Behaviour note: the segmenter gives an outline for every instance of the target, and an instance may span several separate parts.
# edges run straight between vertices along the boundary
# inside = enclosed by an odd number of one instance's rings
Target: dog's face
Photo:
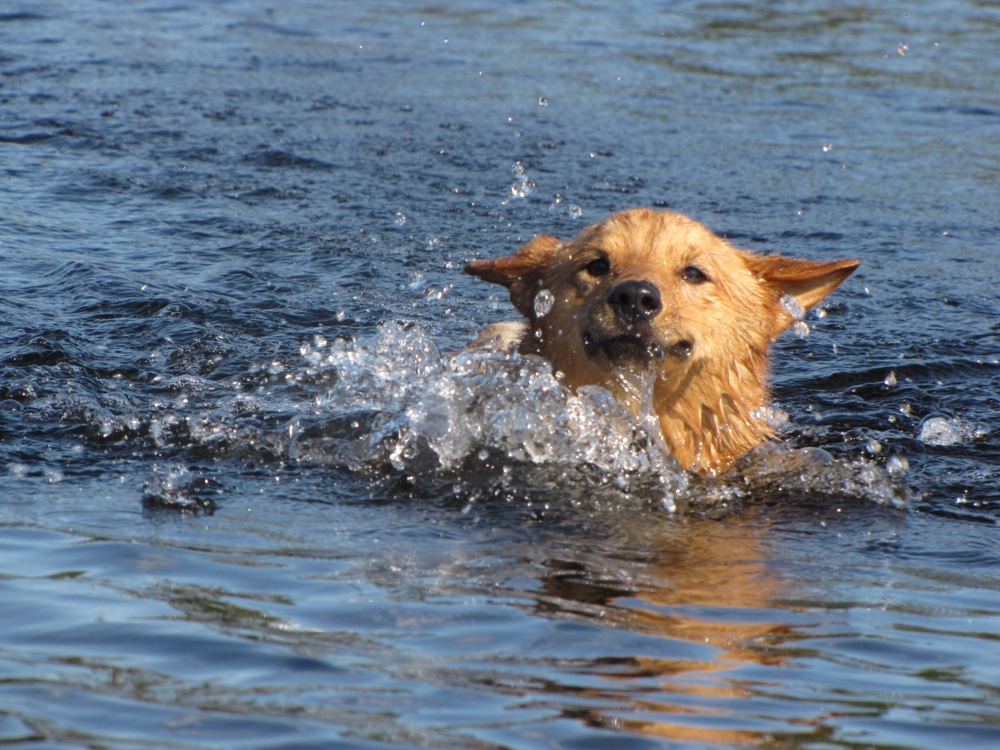
[[[534,350],[553,361],[573,385],[608,382],[613,367],[657,367],[666,379],[701,363],[735,360],[748,347],[765,353],[768,343],[796,319],[788,309],[796,304],[804,311],[814,306],[857,267],[857,261],[817,263],[774,256],[759,256],[734,248],[700,224],[678,214],[639,209],[618,213],[600,224],[589,227],[572,242],[562,243],[550,236],[538,236],[510,257],[470,263],[467,272],[510,288],[512,302],[531,324]]]
[[[708,472],[724,470],[734,459],[770,436],[770,428],[754,415],[767,401],[767,356],[770,343],[802,313],[817,304],[859,266],[858,260],[818,263],[773,255],[762,256],[736,249],[695,221],[674,213],[637,209],[616,214],[565,244],[550,236],[539,236],[508,257],[468,264],[466,272],[508,287],[513,304],[526,317],[530,327],[519,345],[519,351],[548,357],[570,388],[602,384],[640,413],[627,372],[655,371],[653,402],[667,445],[684,467]]]

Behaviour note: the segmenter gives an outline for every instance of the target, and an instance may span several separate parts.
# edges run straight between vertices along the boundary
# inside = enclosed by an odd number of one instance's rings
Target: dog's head
[[[466,272],[509,288],[512,303],[529,320],[533,342],[521,347],[549,358],[573,386],[606,383],[613,367],[658,367],[666,379],[697,364],[732,362],[749,348],[766,354],[768,344],[797,319],[795,313],[813,308],[859,266],[858,260],[819,263],[773,255],[761,256],[734,248],[700,224],[681,215],[636,208],[613,215],[604,222],[588,227],[573,241],[564,243],[552,236],[538,236],[511,256],[468,264]]]

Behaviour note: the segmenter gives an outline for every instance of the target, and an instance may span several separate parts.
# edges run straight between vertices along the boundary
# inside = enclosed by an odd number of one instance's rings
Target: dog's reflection
[[[736,518],[728,520],[694,519],[664,526],[661,534],[643,529],[643,546],[653,550],[654,561],[645,569],[642,583],[629,593],[616,592],[613,586],[603,588],[607,595],[600,601],[599,587],[585,588],[564,567],[543,581],[550,596],[590,600],[591,604],[604,605],[604,620],[615,626],[682,642],[664,649],[675,656],[646,653],[619,660],[605,660],[598,669],[608,688],[588,688],[576,693],[617,708],[573,710],[567,714],[595,726],[667,738],[674,741],[719,744],[758,744],[766,740],[763,732],[741,727],[734,705],[754,696],[752,681],[737,674],[744,667],[756,665],[779,666],[784,658],[769,646],[788,638],[792,630],[781,610],[771,606],[784,595],[786,587],[778,571],[767,562],[766,526]]]

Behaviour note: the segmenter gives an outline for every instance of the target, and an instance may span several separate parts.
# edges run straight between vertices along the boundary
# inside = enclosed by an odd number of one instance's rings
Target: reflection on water
[[[799,3],[539,4],[285,3],[18,3],[0,9],[0,743],[29,747],[627,747],[994,748],[998,743],[998,434],[996,137],[999,15],[985,3],[932,0],[907,8]],[[818,259],[861,257],[860,272],[775,346],[773,423],[783,440],[748,457],[732,475],[711,480],[684,474],[656,449],[656,435],[597,388],[571,394],[541,361],[485,352],[456,354],[487,324],[512,318],[506,299],[461,274],[463,263],[508,252],[539,233],[570,236],[613,211],[639,205],[673,208],[699,219],[742,248]]]

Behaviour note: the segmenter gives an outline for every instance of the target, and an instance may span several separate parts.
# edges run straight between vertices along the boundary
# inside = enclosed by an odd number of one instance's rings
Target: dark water
[[[1000,746],[1000,297],[1000,10],[994,3],[500,3],[11,2],[0,8],[0,742],[33,747],[560,747],[983,748]],[[829,452],[770,453],[744,476],[709,485],[669,470],[607,399],[570,397],[535,362],[448,358],[485,323],[513,315],[504,295],[460,273],[464,261],[508,252],[537,232],[568,237],[611,211],[637,205],[668,206],[697,218],[747,249],[865,263],[809,323],[809,337],[786,336],[776,349],[775,405],[789,414],[785,447]]]

